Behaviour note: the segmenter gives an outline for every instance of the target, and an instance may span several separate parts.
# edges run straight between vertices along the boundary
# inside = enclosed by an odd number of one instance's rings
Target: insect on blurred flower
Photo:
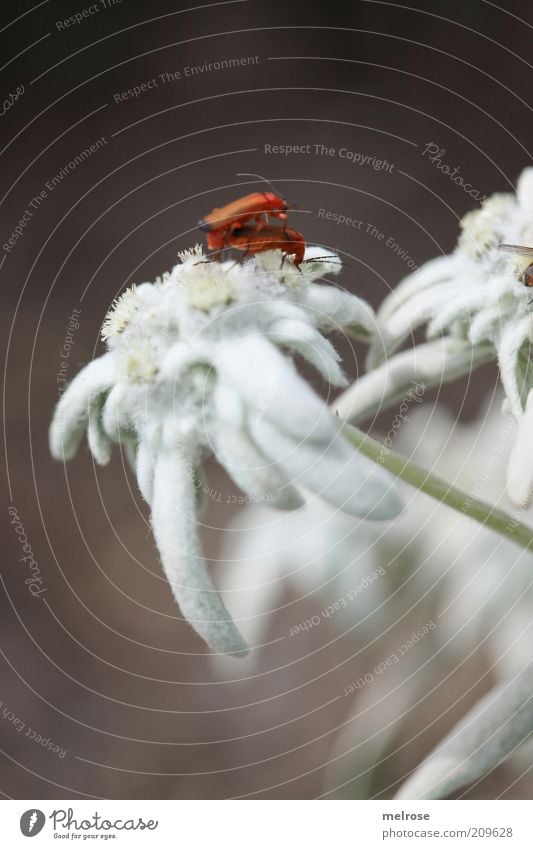
[[[321,331],[344,328],[365,338],[374,332],[374,314],[365,302],[335,287],[314,282],[324,274],[338,272],[340,260],[321,249],[308,249],[307,258],[322,257],[302,264],[300,271],[277,250],[258,254],[243,263],[206,261],[200,247],[180,253],[181,263],[154,284],[143,284],[126,291],[110,309],[102,329],[109,350],[80,371],[60,400],[50,430],[51,453],[60,460],[73,457],[86,428],[91,452],[99,464],[110,460],[112,442],[121,443],[136,471],[139,487],[152,512],[152,526],[166,575],[185,618],[215,651],[245,655],[248,649],[218,594],[205,565],[198,536],[198,504],[203,488],[200,471],[203,459],[212,453],[251,500],[267,500],[271,506],[292,510],[302,503],[297,487],[311,490],[345,512],[371,519],[389,519],[400,511],[400,501],[387,474],[355,451],[341,433],[339,423],[307,382],[299,375],[289,354],[294,351],[314,365],[332,386],[346,385],[337,353]]]
[[[368,364],[372,371],[350,389],[339,403],[339,414],[344,418],[359,420],[396,401],[414,381],[423,381],[428,388],[470,372],[484,362],[497,359],[506,399],[506,408],[520,423],[519,433],[508,467],[508,489],[513,502],[526,507],[533,497],[533,371],[530,367],[530,349],[533,330],[529,266],[533,258],[515,250],[502,250],[502,245],[533,245],[533,168],[526,168],[519,179],[516,194],[496,194],[488,198],[479,209],[468,213],[461,221],[462,231],[454,254],[429,261],[421,269],[404,279],[386,298],[378,312],[378,331],[369,351]],[[421,325],[426,325],[428,342],[391,356]]]

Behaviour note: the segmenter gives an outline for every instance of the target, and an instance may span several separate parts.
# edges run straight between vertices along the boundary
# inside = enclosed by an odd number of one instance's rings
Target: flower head
[[[58,459],[73,457],[86,428],[90,449],[98,463],[109,462],[112,442],[124,444],[134,465],[140,490],[152,510],[152,525],[164,569],[183,614],[211,647],[222,652],[243,654],[248,650],[208,576],[198,540],[197,502],[202,490],[200,469],[205,456],[214,455],[246,495],[281,509],[294,509],[301,504],[298,487],[310,490],[350,514],[380,520],[396,515],[401,506],[387,475],[352,450],[326,405],[298,373],[289,354],[296,353],[314,365],[332,386],[346,385],[336,350],[320,331],[343,327],[363,336],[373,333],[373,311],[363,301],[333,286],[315,283],[324,274],[339,271],[339,258],[319,250],[321,258],[297,268],[277,251],[261,253],[243,263],[207,261],[199,247],[181,254],[181,263],[153,284],[143,284],[129,290],[114,303],[102,327],[108,351],[81,371],[60,399],[51,427],[51,451]]]
[[[519,178],[516,194],[497,194],[487,199],[479,210],[470,212],[463,218],[457,247],[451,256],[436,258],[403,280],[384,301],[377,315],[378,330],[369,351],[368,364],[372,370],[339,404],[340,415],[357,420],[398,399],[413,381],[423,381],[427,387],[451,380],[489,360],[497,360],[508,409],[517,420],[523,421],[533,385],[533,371],[530,367],[530,348],[533,331],[533,315],[530,308],[531,290],[524,286],[524,272],[532,259],[518,253],[501,250],[501,244],[533,246],[533,168],[527,168]],[[526,456],[522,439],[520,457],[515,460],[509,480],[509,492],[516,504],[528,504],[533,493],[533,460],[527,464],[527,474],[522,462]],[[426,325],[427,343],[390,357],[422,325]],[[533,456],[533,445],[528,441],[528,454]],[[524,423],[531,437],[530,422]]]

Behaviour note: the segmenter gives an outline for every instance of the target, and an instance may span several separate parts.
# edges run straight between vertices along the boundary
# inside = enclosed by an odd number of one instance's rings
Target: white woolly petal
[[[511,681],[493,689],[470,710],[402,786],[395,799],[439,799],[445,797],[466,784],[489,772],[498,765],[519,745],[526,740],[533,730],[533,665],[531,664]]]
[[[126,430],[131,426],[130,409],[128,388],[125,383],[116,383],[107,397],[103,406],[102,421],[104,429],[108,436],[114,441],[119,441],[121,431]]]
[[[194,482],[186,458],[191,452],[185,447],[182,451],[162,451],[156,460],[152,512],[152,524],[163,567],[177,602],[185,618],[213,650],[231,654],[247,654],[249,649],[237,629],[223,603],[208,573],[198,540]]]
[[[287,301],[271,301],[261,304],[261,311],[265,318],[269,318],[273,321],[289,319],[305,323],[310,318],[305,308],[305,304],[299,302]]]
[[[389,354],[393,353],[409,336],[413,336],[415,330],[429,320],[435,312],[440,301],[446,301],[449,297],[449,287],[437,286],[428,291],[425,291],[409,300],[389,316],[388,320],[381,325],[369,350],[367,358],[367,368],[374,368],[381,364]]]
[[[476,311],[486,305],[486,294],[478,289],[470,290],[450,285],[447,298],[443,298],[435,315],[428,324],[426,336],[430,339],[442,334],[454,321],[462,321],[469,322],[476,319]]]
[[[499,336],[500,325],[506,322],[510,316],[512,305],[506,307],[500,302],[496,302],[478,313],[472,320],[469,328],[468,335],[472,344],[476,345],[488,339],[492,341]]]
[[[513,444],[506,471],[507,491],[513,503],[523,508],[529,507],[533,500],[533,389],[529,393],[525,411],[520,419],[516,436]]]
[[[261,453],[243,429],[239,432],[219,421],[214,423],[211,432],[211,438],[217,459],[225,468],[238,487],[248,495],[252,503],[260,502],[281,510],[292,510],[302,506],[303,500],[296,490],[280,472],[278,468]]]
[[[111,442],[103,428],[102,423],[102,413],[104,396],[102,394],[95,403],[91,404],[89,412],[87,430],[89,447],[94,458],[98,464],[105,465],[111,460]]]
[[[87,424],[91,404],[95,402],[98,395],[107,392],[113,384],[116,378],[114,364],[111,354],[105,354],[84,367],[70,384],[58,402],[50,428],[49,436],[51,453],[57,459],[71,459],[76,452]]]
[[[533,167],[528,167],[523,170],[517,182],[517,195],[519,203],[526,213],[529,218],[533,218]]]
[[[132,433],[123,433],[120,434],[120,445],[124,453],[132,471],[136,473],[137,463],[137,439],[130,434]]]
[[[298,353],[314,366],[329,384],[345,388],[348,382],[338,363],[340,358],[331,343],[309,324],[297,321],[286,319],[274,323],[268,331],[268,336],[274,341]]]
[[[522,415],[525,386],[518,384],[517,373],[517,361],[520,348],[529,335],[530,324],[529,317],[516,321],[508,322],[503,326],[499,343],[497,349],[501,380],[513,415],[518,418]]]
[[[246,415],[245,406],[242,400],[235,390],[219,381],[215,387],[213,399],[216,413],[221,420],[238,430],[244,427],[246,423]]]
[[[216,370],[223,382],[234,389],[252,411],[263,414],[276,421],[282,429],[296,437],[307,434],[311,424],[313,440],[327,439],[331,433],[330,416],[325,406],[311,388],[299,375],[291,360],[281,354],[272,343],[258,335],[244,338],[229,344],[219,351],[216,361]]]
[[[492,358],[493,352],[491,345],[475,348],[467,342],[451,338],[446,338],[419,345],[391,357],[385,364],[363,376],[335,400],[332,407],[341,419],[359,423],[398,402],[403,401],[409,405],[420,402],[426,389],[454,380],[461,375],[469,373],[478,366]]]
[[[210,366],[212,362],[214,353],[214,346],[204,342],[199,342],[193,347],[185,342],[177,342],[171,346],[165,355],[162,361],[160,373],[161,379],[167,379],[177,383],[186,371],[192,367],[200,364]]]
[[[308,287],[302,294],[302,302],[305,306],[314,324],[325,331],[337,331],[343,329],[349,329],[359,335],[363,329],[369,335],[376,332],[376,318],[370,305],[360,298],[336,287],[316,284]]]
[[[385,321],[410,299],[430,286],[453,279],[456,275],[456,259],[451,256],[441,256],[426,262],[421,268],[404,278],[390,293],[384,300],[378,311],[378,318],[380,322]]]
[[[342,262],[337,254],[320,246],[307,246],[305,250],[304,257],[305,262],[303,270],[303,274],[308,274],[312,279],[316,279],[321,276],[327,274],[338,274],[342,267]]]
[[[139,442],[136,457],[136,467],[135,467],[139,489],[146,502],[151,505],[153,500],[155,467],[153,454],[154,448],[148,440],[144,439]]]
[[[273,423],[255,416],[250,423],[251,431],[262,451],[298,484],[318,494],[322,498],[345,512],[359,517],[377,520],[394,518],[402,509],[400,499],[393,487],[393,479],[365,457],[353,449],[338,429],[332,416],[329,440],[317,442],[311,434],[299,442],[282,432]]]

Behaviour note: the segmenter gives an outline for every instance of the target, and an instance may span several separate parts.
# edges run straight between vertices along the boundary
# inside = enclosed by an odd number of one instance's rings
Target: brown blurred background
[[[180,619],[160,569],[141,497],[117,454],[108,467],[95,469],[86,447],[66,469],[48,456],[47,428],[58,393],[57,378],[69,315],[81,309],[68,364],[69,379],[101,349],[98,330],[111,300],[129,284],[152,279],[175,263],[176,252],[200,239],[195,224],[204,212],[254,188],[237,171],[267,175],[297,207],[292,222],[311,242],[336,248],[347,259],[340,283],[376,305],[408,270],[406,256],[417,265],[455,245],[458,219],[478,202],[429,161],[423,150],[432,142],[480,195],[512,190],[521,168],[530,164],[532,7],[524,0],[510,0],[504,11],[487,2],[340,2],[239,0],[205,5],[110,0],[70,27],[56,24],[90,7],[90,2],[44,2],[34,8],[26,1],[2,3],[2,99],[24,88],[2,117],[2,245],[28,209],[33,213],[11,250],[0,252],[5,346],[6,526],[2,564],[0,694],[2,702],[0,792],[13,798],[224,798],[250,794],[258,798],[311,798],[321,793],[324,768],[345,708],[339,703],[323,708],[329,694],[364,672],[381,650],[351,660],[352,650],[342,639],[324,649],[325,634],[304,645],[274,645],[262,652],[254,678],[227,680],[213,669],[204,646]],[[460,699],[471,674],[463,669],[447,686],[456,708],[410,747],[382,781],[385,788],[415,764],[479,692]],[[34,599],[26,589],[20,548],[6,512],[15,505],[48,590]],[[464,398],[465,383],[440,391],[459,416],[471,417],[496,374],[486,368]],[[218,503],[209,505],[203,543],[216,571],[221,534],[234,508]],[[259,57],[240,67],[186,75],[186,68],[241,57]],[[388,162],[390,169],[354,163],[338,155],[341,148]],[[284,156],[265,152],[265,145],[308,144],[312,153]],[[361,228],[339,225],[318,215],[321,208],[360,220]],[[498,772],[471,794],[483,797],[507,786]],[[28,727],[66,752],[61,757],[26,735]],[[100,138],[100,148],[72,170],[67,163]],[[212,464],[209,478],[229,494],[233,487]],[[301,621],[309,609],[294,598],[289,621]],[[508,796],[532,795],[525,779],[509,789]],[[138,97],[118,98],[125,90],[154,80]],[[51,190],[45,185],[66,166],[66,176]],[[334,149],[334,155],[315,155],[314,144]],[[345,348],[353,376],[362,367]],[[400,247],[403,258],[384,244],[390,236]]]

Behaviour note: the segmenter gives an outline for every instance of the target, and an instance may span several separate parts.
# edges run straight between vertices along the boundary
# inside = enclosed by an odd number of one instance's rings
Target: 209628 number
[[[500,827],[485,827],[472,827],[469,831],[469,836],[474,838],[504,837],[513,837],[513,832],[512,828]]]

